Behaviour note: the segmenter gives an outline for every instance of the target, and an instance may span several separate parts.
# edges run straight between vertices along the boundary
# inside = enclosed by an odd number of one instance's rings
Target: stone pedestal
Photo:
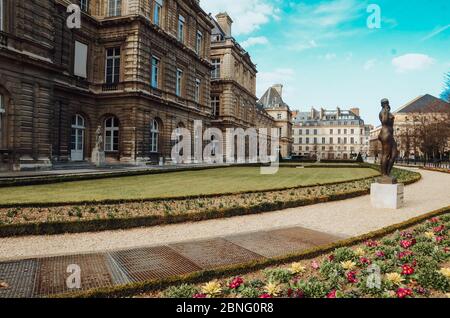
[[[373,207],[383,209],[398,209],[403,206],[404,202],[404,184],[387,184],[373,183],[371,186],[371,203]]]
[[[105,153],[103,150],[99,150],[98,148],[94,148],[92,152],[91,158],[91,162],[97,166],[98,167],[104,166],[106,162],[106,158]]]

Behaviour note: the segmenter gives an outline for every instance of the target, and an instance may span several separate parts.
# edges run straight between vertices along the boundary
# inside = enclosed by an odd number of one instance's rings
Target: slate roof
[[[264,106],[264,108],[272,108],[289,107],[283,100],[279,93],[278,92],[274,87],[270,87],[264,94],[258,102]]]
[[[450,104],[438,98],[428,94],[426,94],[415,99],[400,108],[396,113],[409,113],[430,112],[439,112],[450,111]]]

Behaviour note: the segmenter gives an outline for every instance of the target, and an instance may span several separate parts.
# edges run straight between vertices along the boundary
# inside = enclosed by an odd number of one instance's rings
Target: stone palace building
[[[369,142],[370,126],[366,125],[360,116],[360,112],[358,108],[353,108],[349,110],[343,110],[338,107],[336,110],[326,110],[322,108],[319,110],[312,108],[310,112],[298,112],[294,120],[293,135],[294,139],[293,150],[293,155],[314,159],[341,160],[354,159],[358,154],[367,155],[369,148]]]
[[[0,0],[0,169],[46,169],[58,162],[89,161],[95,142],[95,132],[100,126],[104,137],[104,148],[108,162],[135,163],[159,162],[161,157],[169,160],[172,148],[171,133],[177,128],[193,129],[194,120],[202,120],[205,129],[213,125],[247,127],[252,126],[269,128],[275,124],[265,110],[257,107],[255,94],[256,68],[249,56],[231,36],[231,19],[225,14],[219,15],[217,22],[202,10],[199,0],[52,0],[40,1],[18,0]],[[68,29],[67,22],[67,6],[72,3],[78,4],[82,10],[81,28]]]

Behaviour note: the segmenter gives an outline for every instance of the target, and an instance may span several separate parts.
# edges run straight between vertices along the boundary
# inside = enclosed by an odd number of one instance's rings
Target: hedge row
[[[74,293],[68,293],[51,296],[53,298],[108,298],[128,297],[157,290],[161,290],[173,285],[183,284],[184,283],[195,284],[207,282],[213,279],[218,279],[235,275],[242,275],[263,269],[270,266],[284,265],[288,263],[317,257],[341,247],[347,247],[359,244],[368,240],[373,240],[381,238],[396,231],[403,230],[423,222],[428,219],[445,214],[450,213],[450,206],[407,220],[407,221],[393,225],[362,235],[330,244],[305,250],[299,253],[294,253],[284,256],[257,261],[250,262],[238,265],[224,267],[212,270],[206,270],[185,275],[177,276],[165,279],[155,280],[105,288],[101,288]]]
[[[266,202],[247,207],[236,207],[224,209],[214,209],[190,214],[170,215],[158,215],[129,218],[106,219],[79,221],[55,222],[51,222],[20,224],[12,224],[0,226],[0,237],[24,236],[29,235],[51,235],[69,233],[96,232],[110,230],[126,229],[187,222],[193,222],[207,220],[254,214],[258,214],[291,208],[347,199],[369,194],[371,189],[365,189],[326,196],[322,196],[314,198],[285,201]],[[408,185],[421,180],[421,175],[417,174],[404,184]],[[340,184],[345,182],[335,183]]]

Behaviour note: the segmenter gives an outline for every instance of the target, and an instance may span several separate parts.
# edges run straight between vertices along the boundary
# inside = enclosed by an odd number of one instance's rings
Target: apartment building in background
[[[358,154],[367,155],[369,148],[369,144],[370,126],[366,125],[360,115],[360,110],[357,108],[352,108],[348,110],[343,110],[338,107],[334,110],[327,110],[322,108],[319,110],[312,108],[310,112],[297,112],[293,122],[293,155],[310,159],[343,160],[354,159]]]

